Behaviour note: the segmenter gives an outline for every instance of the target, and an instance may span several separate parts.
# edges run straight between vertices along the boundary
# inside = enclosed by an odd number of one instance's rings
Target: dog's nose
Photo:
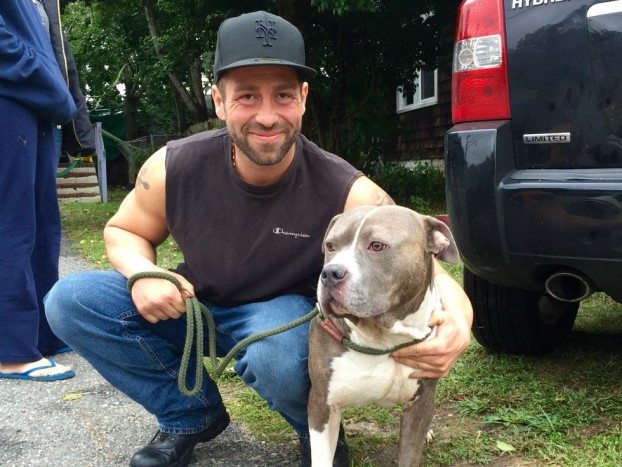
[[[347,274],[347,269],[344,265],[336,264],[329,264],[324,267],[321,273],[321,280],[323,285],[328,286],[334,286],[340,283],[344,279]]]

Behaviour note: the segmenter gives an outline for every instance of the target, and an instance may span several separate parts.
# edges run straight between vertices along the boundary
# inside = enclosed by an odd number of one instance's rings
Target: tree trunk
[[[180,135],[184,133],[188,127],[188,124],[186,114],[186,108],[183,102],[175,88],[173,88],[173,93],[175,104],[177,116],[177,121],[178,131]]]
[[[204,90],[202,80],[202,64],[199,58],[196,58],[192,60],[190,67],[190,75],[192,88],[194,97],[198,104],[200,122],[205,121],[209,118],[207,108]]]
[[[158,40],[159,34],[159,30],[157,22],[157,16],[155,4],[155,0],[143,0],[143,3],[149,29],[156,55],[161,62],[165,63],[165,54],[160,45]],[[193,122],[197,122],[201,121],[201,112],[197,103],[183,85],[181,81],[170,69],[167,73],[168,77],[172,84],[174,89],[177,93],[190,113]]]
[[[137,124],[139,97],[135,90],[136,84],[132,81],[124,81],[125,90],[126,90],[124,101],[126,121],[126,126],[127,138],[130,142],[138,137]]]
[[[298,28],[304,38],[309,37],[310,28],[312,27],[312,13],[310,0],[277,0],[277,7],[279,15],[290,22]]]

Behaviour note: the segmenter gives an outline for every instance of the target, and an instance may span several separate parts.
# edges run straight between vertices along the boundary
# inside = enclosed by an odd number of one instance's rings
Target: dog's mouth
[[[344,302],[343,298],[339,292],[328,288],[322,287],[320,290],[319,299],[323,310],[339,315],[348,314],[349,308]]]
[[[339,317],[366,318],[376,317],[383,314],[387,311],[386,307],[376,306],[370,302],[369,297],[362,297],[355,294],[346,294],[342,291],[329,288],[321,287],[318,296],[318,301],[323,311]]]
[[[342,303],[333,297],[332,297],[328,300],[327,304],[330,310],[334,313],[338,315],[348,314],[348,308]]]
[[[370,297],[357,287],[349,287],[344,284],[337,286],[327,286],[320,283],[318,290],[318,301],[324,311],[341,317],[352,316],[361,317],[372,316],[382,313],[374,311],[370,308]]]

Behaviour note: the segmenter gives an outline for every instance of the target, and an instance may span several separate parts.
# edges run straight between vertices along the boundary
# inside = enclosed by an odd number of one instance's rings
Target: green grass
[[[71,203],[61,204],[61,219],[64,230],[72,241],[72,246],[97,267],[101,269],[111,269],[111,266],[107,260],[102,233],[103,228],[107,221],[116,211],[119,205],[118,200],[108,203]]]
[[[533,358],[491,354],[474,341],[454,367],[450,375],[439,382],[435,417],[433,427],[436,439],[424,449],[425,463],[431,465],[619,466],[622,458],[622,306],[600,293],[582,303],[572,336],[564,346],[546,357]],[[389,410],[372,407],[345,410],[343,418],[348,434],[354,466],[389,466],[395,455],[399,429],[399,408]],[[297,442],[294,434],[281,417],[267,409],[263,401],[232,372],[225,372],[218,382],[233,420],[244,426],[260,439],[270,442]],[[123,193],[114,193],[109,204],[74,204],[61,206],[63,225],[74,246],[97,268],[111,268],[106,258],[101,231],[108,218],[116,211]],[[175,265],[182,257],[173,241],[167,239],[157,252],[165,268]],[[448,267],[451,274],[461,282],[462,265]]]
[[[106,223],[117,210],[127,191],[114,190],[109,193],[109,203],[67,203],[61,205],[61,215],[63,228],[73,243],[74,248],[99,269],[113,269],[107,258],[102,232]],[[175,242],[169,238],[157,248],[158,264],[166,269],[176,266],[183,258]]]
[[[622,394],[618,385],[622,375],[621,348],[603,348],[598,335],[592,335],[589,341],[583,341],[576,336],[593,331],[578,326],[570,341],[563,347],[549,356],[537,358],[491,355],[474,342],[456,365],[450,377],[441,381],[437,397],[444,411],[453,417],[467,418],[469,422],[462,432],[477,442],[465,444],[455,439],[454,432],[440,437],[427,451],[428,459],[443,464],[464,461],[484,463],[500,457],[507,457],[537,465],[617,465],[622,456],[619,437],[622,418]],[[591,436],[605,445],[606,449],[590,450]],[[515,449],[503,452],[499,447],[499,441]],[[588,460],[599,455],[599,464],[593,464]],[[622,308],[612,303],[621,312]]]

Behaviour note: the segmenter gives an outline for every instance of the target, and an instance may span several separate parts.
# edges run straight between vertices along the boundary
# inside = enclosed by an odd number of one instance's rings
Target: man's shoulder
[[[188,170],[194,170],[197,164],[204,164],[208,161],[215,161],[221,159],[213,156],[218,154],[222,154],[230,143],[230,137],[227,129],[218,129],[198,133],[180,139],[169,141],[166,146],[165,166],[167,171]]]
[[[301,133],[298,136],[298,140],[297,142],[305,153],[316,153],[330,157],[339,157],[321,148],[318,145],[306,137]]]
[[[332,164],[344,167],[349,169],[356,170],[350,163],[341,157],[335,154],[321,148],[316,144],[300,133],[298,140],[301,146],[303,156],[314,162],[323,162],[328,164]]]
[[[340,213],[343,209],[349,192],[355,181],[363,175],[361,171],[344,159],[332,153],[322,149],[300,134],[299,138],[302,156],[301,161],[302,171],[308,179],[312,185],[323,187],[323,194],[330,199],[337,199]]]
[[[201,132],[178,139],[169,141],[167,144],[167,149],[176,149],[181,147],[191,145],[189,146],[200,144],[200,145],[214,143],[220,144],[225,139],[230,138],[229,133],[226,128],[220,128],[222,129],[210,130]]]

